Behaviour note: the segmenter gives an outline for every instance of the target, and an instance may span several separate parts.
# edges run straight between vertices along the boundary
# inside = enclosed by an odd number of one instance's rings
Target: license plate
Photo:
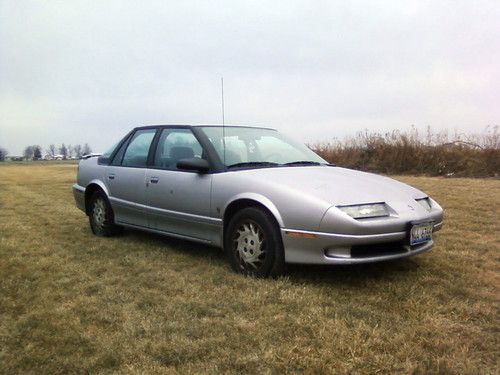
[[[433,222],[429,223],[416,224],[411,227],[410,234],[410,244],[411,246],[423,243],[432,240]]]

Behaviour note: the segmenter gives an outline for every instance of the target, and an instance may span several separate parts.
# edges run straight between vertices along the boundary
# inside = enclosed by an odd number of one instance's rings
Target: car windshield
[[[275,130],[259,128],[235,127],[225,127],[224,133],[222,127],[206,127],[201,127],[201,128],[215,148],[221,161],[228,167],[232,168],[245,167],[267,167],[288,165],[299,166],[326,164],[327,162],[316,154],[302,143],[292,140]]]

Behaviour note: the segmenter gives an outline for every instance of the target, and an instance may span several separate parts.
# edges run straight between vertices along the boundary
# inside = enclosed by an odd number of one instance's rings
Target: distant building
[[[10,161],[23,161],[25,160],[23,156],[17,156],[10,155],[6,156],[5,160]]]

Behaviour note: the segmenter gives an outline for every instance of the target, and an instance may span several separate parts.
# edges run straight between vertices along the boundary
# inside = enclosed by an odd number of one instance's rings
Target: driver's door
[[[190,129],[186,128],[164,128],[159,137],[153,163],[146,172],[146,196],[148,208],[148,223],[150,228],[172,234],[212,242],[216,237],[220,223],[220,219],[210,218],[210,201],[212,178],[212,174],[202,174],[191,171],[182,171],[177,169],[177,163],[180,159],[196,157],[205,158],[205,154],[202,147]]]

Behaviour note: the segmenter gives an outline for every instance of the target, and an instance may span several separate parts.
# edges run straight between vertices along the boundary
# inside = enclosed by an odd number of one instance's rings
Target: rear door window
[[[156,129],[143,129],[135,132],[123,156],[123,159],[121,165],[127,167],[146,167],[149,151],[151,144],[156,132]]]
[[[127,148],[128,142],[131,136],[129,136],[122,144],[114,156],[110,164],[111,165],[116,166],[120,166],[122,161],[125,150]]]

